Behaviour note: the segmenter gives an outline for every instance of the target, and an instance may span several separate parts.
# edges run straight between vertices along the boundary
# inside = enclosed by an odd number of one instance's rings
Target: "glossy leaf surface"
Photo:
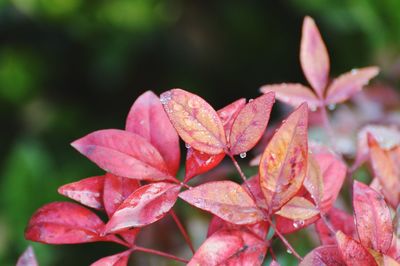
[[[351,238],[340,231],[336,232],[336,238],[340,253],[344,261],[347,265],[358,266],[363,266],[367,265],[372,266],[378,266],[373,256],[359,243]]]
[[[203,152],[198,151],[190,147],[187,151],[185,177],[184,182],[188,182],[192,178],[203,173],[207,172],[217,166],[225,157],[225,153],[221,153],[216,155],[210,155]]]

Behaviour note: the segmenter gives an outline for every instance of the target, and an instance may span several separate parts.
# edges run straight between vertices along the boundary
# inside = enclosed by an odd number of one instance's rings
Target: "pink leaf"
[[[296,108],[304,102],[307,102],[308,106],[311,110],[315,110],[322,105],[321,104],[319,99],[316,96],[309,88],[300,84],[294,83],[284,83],[280,84],[263,85],[260,89],[261,93],[275,92],[275,97],[279,100]]]
[[[336,104],[344,101],[352,97],[356,93],[360,91],[369,81],[371,79],[376,76],[379,72],[379,68],[375,67],[365,67],[367,68],[355,69],[350,72],[344,74],[333,80],[331,84],[328,89],[326,99],[326,104]]]
[[[71,145],[80,152],[94,162],[101,168],[106,171],[116,175],[141,180],[157,181],[162,180],[175,180],[175,178],[169,175],[165,162],[158,151],[147,140],[136,134],[120,130],[111,129],[94,132],[78,140],[74,141]]]
[[[179,135],[187,144],[200,151],[210,154],[218,154],[224,151],[226,147],[226,139],[223,125],[216,111],[204,100],[200,97],[196,95],[180,89],[175,89],[165,92],[161,96],[161,101],[163,104],[169,118]]]
[[[355,237],[356,233],[356,230],[354,222],[353,216],[339,209],[335,208],[331,208],[329,212],[325,214],[325,217],[335,231],[339,230],[350,236]],[[332,245],[336,244],[336,239],[335,235],[331,232],[325,223],[325,222],[321,219],[316,222],[315,226],[320,240],[323,245]]]
[[[307,104],[302,104],[299,108],[294,111],[281,126],[272,138],[266,148],[261,159],[259,169],[260,185],[268,206],[272,210],[277,210],[293,197],[297,193],[301,187],[307,171],[308,150],[307,137],[307,123],[308,111]]]
[[[157,95],[150,91],[147,91],[139,97],[137,99],[131,108],[126,121],[126,130],[138,134],[150,142],[159,152],[162,156],[171,175],[175,176],[179,168],[180,159],[179,138],[174,128],[170,122]]]
[[[186,169],[184,182],[187,182],[194,177],[203,173],[207,172],[215,167],[222,161],[225,156],[225,153],[222,153],[215,155],[206,154],[206,153],[198,151],[192,148],[187,149],[186,165]]]
[[[175,184],[160,182],[154,183],[143,186],[136,190],[123,202],[110,219],[105,228],[105,233],[111,233],[125,230],[132,227],[141,227],[156,222],[165,216],[174,205],[178,196],[180,186]]]
[[[356,220],[357,230],[360,240],[364,247],[373,249],[378,251],[384,253],[389,249],[392,240],[393,230],[390,211],[384,200],[383,196],[382,196],[374,190],[370,188],[366,185],[357,181],[354,181],[353,192],[353,204]]]
[[[373,256],[359,243],[348,236],[339,231],[336,234],[336,238],[340,253],[346,265],[359,266],[367,266],[365,265],[374,266],[378,266]]]
[[[303,24],[302,33],[301,45],[300,52],[300,60],[302,69],[307,79],[316,92],[320,99],[323,97],[325,88],[327,84],[329,76],[329,70],[330,64],[327,49],[323,41],[319,31],[313,19],[307,16],[304,20]]]
[[[26,239],[49,244],[68,244],[83,243],[99,241],[110,241],[111,238],[99,237],[104,225],[103,223],[97,215],[85,208],[74,203],[66,202],[54,202],[44,206],[35,212],[31,219],[25,232]]]
[[[16,264],[16,266],[36,266],[40,265],[38,263],[32,247],[30,245],[19,258]]]
[[[238,114],[246,104],[246,99],[242,98],[232,103],[217,111],[217,113],[219,116],[223,125],[228,142],[231,131],[232,125]]]
[[[267,246],[264,241],[250,233],[244,231],[230,230],[220,230],[207,239],[196,252],[188,264],[188,266],[201,265],[261,265],[264,259],[266,252]]]
[[[129,257],[132,251],[130,250],[123,252],[113,255],[102,258],[99,260],[91,264],[91,266],[126,266],[128,263]]]
[[[70,198],[82,204],[87,206],[98,210],[103,209],[103,202],[102,198],[104,183],[104,176],[96,176],[92,177],[86,178],[79,181],[64,185],[57,190],[60,194]]]
[[[298,265],[301,266],[319,266],[323,265],[330,266],[345,266],[346,264],[341,257],[337,246],[333,245],[328,245],[326,246],[321,246],[314,249],[304,257],[303,261]]]
[[[267,126],[272,107],[275,100],[273,91],[261,96],[246,104],[246,106],[241,109],[233,123],[230,133],[229,139],[230,145],[230,152],[234,155],[246,152],[253,148],[262,136]]]
[[[239,225],[244,224],[253,224],[263,220],[263,215],[247,192],[239,185],[231,181],[217,181],[215,182],[209,182],[185,191],[179,194],[179,197],[191,204],[199,208],[210,212],[226,221]]]

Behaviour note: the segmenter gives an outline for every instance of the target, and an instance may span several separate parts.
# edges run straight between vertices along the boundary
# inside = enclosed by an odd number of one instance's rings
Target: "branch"
[[[174,260],[185,263],[187,264],[189,261],[185,259],[175,256],[171,254],[156,250],[142,247],[138,246],[136,246],[131,250],[136,251],[141,251],[147,253],[156,255],[160,256]]]
[[[195,251],[193,247],[193,245],[189,236],[187,232],[183,226],[179,219],[173,210],[171,210],[170,213],[173,219],[178,227],[184,238],[186,242],[194,255]]]

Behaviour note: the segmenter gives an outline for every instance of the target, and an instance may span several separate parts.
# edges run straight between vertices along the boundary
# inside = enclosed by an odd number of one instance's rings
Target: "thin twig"
[[[136,246],[131,250],[136,251],[141,251],[143,252],[152,254],[157,255],[174,260],[185,263],[188,263],[189,261],[185,259],[181,258],[171,254],[156,250],[142,247],[138,246]]]
[[[178,227],[184,238],[186,242],[194,255],[195,251],[193,247],[193,245],[189,236],[183,225],[180,221],[176,214],[172,209],[170,212],[170,213],[173,219]]]

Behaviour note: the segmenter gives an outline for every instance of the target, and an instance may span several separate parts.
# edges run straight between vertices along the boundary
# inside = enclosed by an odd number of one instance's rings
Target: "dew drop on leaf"
[[[239,157],[243,159],[244,158],[247,156],[246,152],[243,152],[242,154],[241,152],[239,156],[241,156]]]
[[[292,254],[292,251],[289,249],[288,249],[285,251],[289,254]]]
[[[333,110],[336,108],[336,104],[329,104],[328,107],[328,109],[332,111]]]
[[[191,147],[188,143],[185,143],[185,147],[188,149],[192,148]]]

